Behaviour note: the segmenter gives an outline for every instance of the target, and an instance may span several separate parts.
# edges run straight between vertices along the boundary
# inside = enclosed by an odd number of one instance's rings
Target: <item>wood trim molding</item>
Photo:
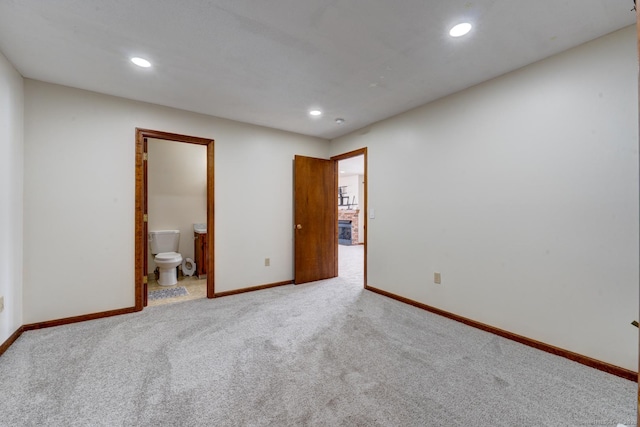
[[[636,59],[637,63],[640,62],[640,11],[637,0],[634,0],[634,4],[636,11],[636,21],[637,43],[637,55]],[[637,404],[637,424],[640,425],[640,340],[638,352],[639,358],[639,373],[636,379],[638,381]],[[638,101],[640,106],[640,86],[638,88]],[[638,79],[638,83],[640,84],[640,72],[639,70]],[[640,123],[640,116],[639,118],[639,125]],[[640,328],[638,332],[640,335]]]
[[[134,237],[135,241],[134,246],[134,267],[135,307],[138,312],[144,308],[144,293],[143,278],[145,274],[144,269],[144,261],[146,240],[143,237],[145,233],[144,220],[144,198],[146,193],[144,177],[144,134],[136,128],[135,153],[135,202]]]
[[[24,326],[20,326],[6,341],[1,344],[0,345],[0,356],[21,336],[24,331]]]
[[[136,306],[125,308],[107,311],[76,316],[65,318],[41,322],[23,325],[22,327],[23,331],[27,331],[40,329],[64,325],[103,318],[132,313],[138,311]]]
[[[352,151],[331,157],[330,159],[336,162],[350,158],[362,155],[364,156],[364,200],[363,204],[364,208],[363,217],[364,219],[363,224],[364,266],[364,270],[363,274],[364,278],[364,287],[367,288],[367,263],[368,219],[368,147],[364,147]]]
[[[179,142],[191,143],[196,144],[203,145],[207,145],[212,142],[215,142],[211,139],[205,138],[186,135],[141,128],[136,128],[136,132],[142,134],[142,137],[167,140]]]
[[[207,263],[207,298],[214,298],[215,294],[215,253],[214,249],[215,245],[215,225],[214,221],[215,215],[215,195],[214,191],[215,171],[214,141],[210,140],[207,144],[207,216],[207,248],[208,252]]]
[[[368,148],[364,147],[361,151],[363,151],[364,159],[364,197],[363,230],[364,234],[363,238],[364,246],[363,250],[364,262],[363,269],[364,267],[363,276],[363,285],[365,289],[368,284],[367,274],[368,268],[367,269],[368,239],[368,220],[369,216],[368,211],[368,180],[369,182],[368,173]]]
[[[582,364],[634,382],[638,382],[638,373],[601,361],[560,348],[529,338],[516,334],[476,321],[412,300],[371,286],[364,286],[367,290],[442,316],[465,324],[472,327],[486,331],[537,349],[563,357]]]
[[[249,292],[266,289],[285,285],[294,284],[294,280],[285,281],[268,284],[261,285],[234,290],[221,292],[215,294],[215,297],[221,297],[239,294],[242,293]]]
[[[152,138],[207,146],[207,241],[209,253],[207,271],[207,298],[215,298],[215,253],[214,246],[215,238],[214,170],[214,140],[210,139],[147,129],[136,128],[135,149],[135,241],[135,252],[134,256],[135,262],[134,270],[135,304],[136,312],[144,309],[144,290],[143,279],[145,275],[144,264],[147,253],[147,240],[144,228],[144,209],[147,192],[145,181],[145,173],[143,156],[144,152],[144,138]]]

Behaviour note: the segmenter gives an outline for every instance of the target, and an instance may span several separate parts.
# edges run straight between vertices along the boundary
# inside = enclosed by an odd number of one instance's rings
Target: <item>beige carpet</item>
[[[139,313],[27,332],[0,358],[0,426],[475,426],[598,426],[635,425],[637,384],[469,327],[362,289],[356,268],[341,265],[341,277],[299,286],[291,285],[210,300],[206,299],[149,308]],[[358,246],[340,250],[357,257]]]

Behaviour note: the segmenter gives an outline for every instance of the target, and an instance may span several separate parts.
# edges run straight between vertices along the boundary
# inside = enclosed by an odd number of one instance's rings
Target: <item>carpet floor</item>
[[[299,286],[290,285],[211,300],[204,299],[148,308],[142,312],[24,333],[0,359],[0,426],[510,426],[598,426],[635,425],[637,384],[508,340],[363,290],[360,267],[342,265],[344,252],[354,259],[362,259],[362,246],[341,248],[341,277]]]

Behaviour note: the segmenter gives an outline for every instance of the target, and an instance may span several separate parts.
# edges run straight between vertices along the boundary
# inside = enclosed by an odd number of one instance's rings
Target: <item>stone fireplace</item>
[[[351,244],[355,245],[359,244],[359,224],[358,219],[359,213],[359,209],[354,210],[338,210],[338,221],[350,221]],[[348,224],[346,223],[339,224],[339,228],[341,226],[343,227]],[[349,244],[345,242],[340,244]]]

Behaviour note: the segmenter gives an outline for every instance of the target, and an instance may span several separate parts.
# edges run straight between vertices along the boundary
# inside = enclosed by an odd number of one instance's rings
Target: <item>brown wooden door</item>
[[[295,156],[294,177],[294,217],[295,249],[294,283],[298,284],[335,277],[338,275],[337,254],[337,167],[336,161],[299,156]]]

